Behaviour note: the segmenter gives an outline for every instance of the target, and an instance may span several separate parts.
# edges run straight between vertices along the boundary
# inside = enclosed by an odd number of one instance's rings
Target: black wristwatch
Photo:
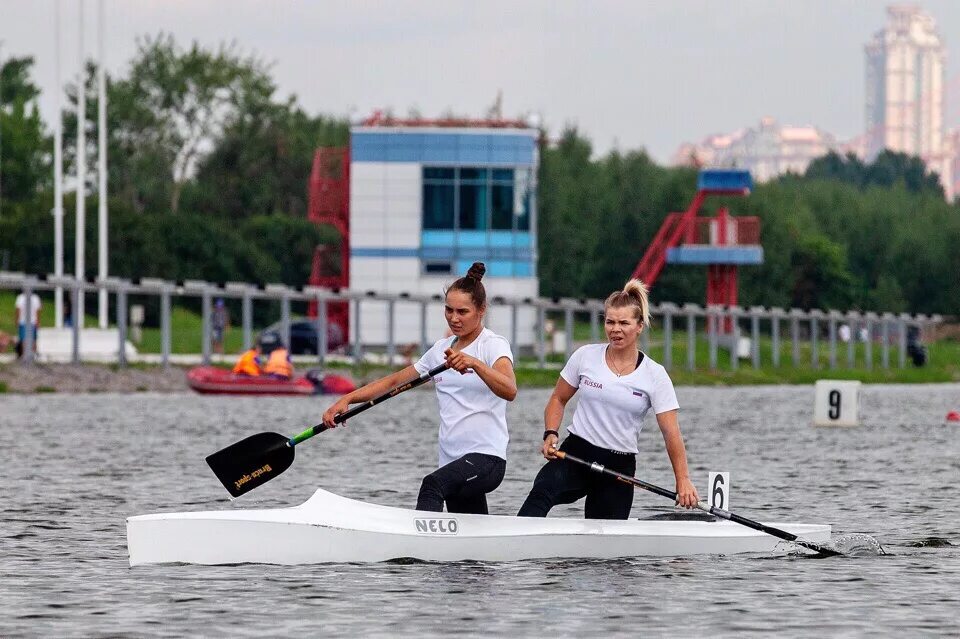
[[[548,436],[553,435],[559,438],[559,432],[556,430],[550,429],[546,429],[544,432],[543,437],[544,442]]]

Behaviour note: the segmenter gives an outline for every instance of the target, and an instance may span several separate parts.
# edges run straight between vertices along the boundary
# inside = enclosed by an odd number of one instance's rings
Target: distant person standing
[[[28,328],[27,311],[26,307],[27,299],[23,293],[19,293],[15,300],[15,312],[18,329],[18,338],[20,346],[19,353],[22,358],[23,355],[22,351]],[[30,300],[30,311],[29,326],[32,331],[33,351],[35,354],[37,350],[37,341],[39,321],[39,314],[41,306],[41,302],[39,296],[35,293],[31,293]]]
[[[838,331],[838,335],[841,342],[846,343],[850,342],[851,338],[851,329],[849,325],[844,323],[839,326]]]
[[[73,315],[71,295],[65,295],[63,301],[63,326],[66,328],[73,328]]]
[[[213,352],[223,354],[225,333],[229,325],[229,312],[226,308],[223,298],[217,298],[211,317],[212,338]]]

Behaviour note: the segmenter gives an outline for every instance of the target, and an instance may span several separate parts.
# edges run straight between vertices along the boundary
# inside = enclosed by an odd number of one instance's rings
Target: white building
[[[812,160],[838,148],[838,144],[833,136],[813,126],[794,126],[782,125],[772,118],[764,117],[757,127],[741,129],[729,134],[709,136],[699,143],[682,145],[674,155],[673,165],[690,165],[707,168],[737,168],[749,170],[757,182],[763,182],[788,172],[803,173]]]
[[[914,5],[895,5],[887,8],[888,22],[886,28],[876,33],[866,46],[866,160],[871,162],[880,151],[887,149],[921,157],[929,169],[939,174],[949,199],[952,195],[952,153],[945,131],[945,69],[946,53],[933,18]]]
[[[465,274],[474,261],[484,262],[488,271],[483,281],[489,297],[522,298],[537,297],[536,184],[539,131],[531,128],[505,128],[376,125],[353,127],[350,136],[350,288],[377,292],[440,295],[453,280]],[[386,303],[364,302],[360,318],[361,339],[368,345],[387,342]],[[420,343],[420,306],[398,302],[394,339],[399,343]],[[511,339],[513,333],[512,312],[508,307],[493,307],[488,314],[487,326]],[[535,313],[530,309],[518,311],[516,348],[533,344]],[[447,330],[440,302],[427,312],[429,342],[443,337]]]

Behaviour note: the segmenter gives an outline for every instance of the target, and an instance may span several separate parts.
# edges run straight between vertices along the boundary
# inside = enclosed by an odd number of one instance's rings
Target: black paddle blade
[[[288,445],[288,438],[280,434],[263,432],[246,438],[206,457],[207,463],[224,486],[233,497],[238,497],[269,481],[283,472],[291,465],[294,459],[294,448]]]

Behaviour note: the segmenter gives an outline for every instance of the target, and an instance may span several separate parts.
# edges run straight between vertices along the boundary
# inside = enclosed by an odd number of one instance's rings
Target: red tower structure
[[[308,219],[316,224],[330,225],[339,235],[339,257],[331,255],[334,247],[323,245],[315,247],[309,283],[314,286],[336,289],[347,288],[349,284],[350,231],[349,199],[350,167],[349,147],[316,149],[308,189]],[[349,312],[348,303],[344,301],[327,302],[327,322],[339,326],[344,342],[349,342]],[[310,303],[308,316],[317,317],[317,303]]]
[[[749,172],[738,170],[704,170],[699,173],[697,194],[685,212],[669,213],[632,274],[652,287],[666,263],[707,265],[706,305],[732,306],[738,304],[738,265],[763,263],[763,250],[759,242],[759,217],[731,217],[726,207],[720,208],[716,217],[697,217],[708,196],[747,196],[753,188],[753,182]],[[725,333],[731,328],[727,320],[722,329]]]

